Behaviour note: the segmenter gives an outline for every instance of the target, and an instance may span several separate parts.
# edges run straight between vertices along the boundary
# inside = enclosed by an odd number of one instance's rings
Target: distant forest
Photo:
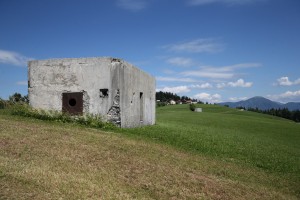
[[[292,120],[296,122],[300,122],[300,110],[291,111],[286,108],[280,109],[274,109],[264,110],[260,110],[257,108],[248,108],[247,110],[249,111],[261,113],[275,116],[287,119]],[[245,109],[246,111],[246,108],[242,107],[236,107],[239,109]]]
[[[179,101],[179,100],[182,101],[192,100],[193,101],[198,101],[195,99],[191,99],[190,97],[184,96],[179,96],[176,94],[174,94],[170,92],[166,92],[158,91],[160,92],[156,92],[156,100],[158,100],[162,102],[169,102],[170,100]]]

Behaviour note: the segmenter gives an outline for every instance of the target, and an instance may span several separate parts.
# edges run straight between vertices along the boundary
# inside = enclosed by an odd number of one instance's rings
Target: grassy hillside
[[[295,199],[300,198],[299,186],[300,182],[300,125],[290,121],[250,112],[245,112],[218,106],[202,105],[204,113],[196,113],[189,111],[187,105],[166,106],[157,109],[157,125],[143,128],[117,130],[116,132],[105,132],[76,125],[53,122],[48,122],[27,118],[18,117],[9,115],[0,110],[0,199],[156,199]]]
[[[290,173],[296,175],[300,175],[300,124],[295,123],[284,119],[271,116],[213,105],[200,105],[203,109],[203,113],[196,113],[189,110],[187,105],[177,105],[162,107],[157,109],[157,125],[152,127],[124,130],[124,132],[132,134],[155,139],[179,148],[227,160],[239,162],[268,170],[274,172]]]

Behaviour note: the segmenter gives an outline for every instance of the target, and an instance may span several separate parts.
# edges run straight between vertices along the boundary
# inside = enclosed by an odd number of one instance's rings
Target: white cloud
[[[251,82],[246,82],[242,79],[239,79],[235,82],[229,82],[227,85],[231,87],[250,87],[254,84]]]
[[[265,0],[189,0],[188,3],[190,5],[194,6],[201,5],[205,5],[215,3],[221,3],[232,6],[233,5],[243,5],[253,3],[267,1]]]
[[[156,91],[170,92],[175,93],[184,93],[189,92],[193,89],[209,89],[214,87],[209,83],[203,83],[201,84],[195,84],[179,86],[171,87],[166,86],[161,88],[157,88]],[[169,77],[158,77],[155,79],[163,81],[185,82],[191,82],[195,80],[185,79],[181,79]],[[198,81],[194,81],[196,82],[198,82]]]
[[[18,85],[28,85],[28,81],[19,81],[15,83]]]
[[[290,82],[288,77],[282,77],[278,79],[277,80],[278,84],[284,86],[289,86],[293,84],[291,81]]]
[[[147,1],[145,0],[117,0],[116,4],[121,8],[125,9],[126,10],[134,11],[138,11],[142,10],[147,7]]]
[[[22,55],[16,52],[8,51],[4,50],[0,50],[0,63],[8,64],[12,65],[21,66],[25,66],[27,65],[27,61],[33,59]]]
[[[246,82],[242,79],[238,79],[236,82],[220,83],[219,83],[215,86],[220,89],[226,87],[250,87],[254,84],[251,82]]]
[[[194,99],[195,98],[202,101],[212,103],[217,103],[221,102],[221,95],[217,94],[201,93],[194,95]]]
[[[168,77],[163,77],[159,76],[155,78],[157,79],[155,80],[159,81],[174,82],[198,82],[197,80],[189,78],[184,78]]]
[[[192,59],[188,58],[180,57],[173,57],[175,58],[170,58],[166,60],[167,63],[178,66],[187,67],[193,65],[193,63]]]
[[[230,96],[229,101],[237,101],[246,100],[249,98],[247,97],[231,97]]]
[[[208,89],[214,87],[209,83],[205,83],[201,84],[191,85],[190,88],[204,89]]]
[[[215,53],[220,51],[223,49],[223,45],[219,43],[216,39],[204,38],[206,39],[198,39],[191,41],[182,43],[174,44],[170,44],[162,47],[170,51],[177,52],[199,53]]]
[[[185,93],[190,91],[191,90],[187,87],[189,86],[177,86],[175,87],[169,87],[159,88],[155,90],[158,92],[160,91],[165,92],[169,92],[178,94],[179,93]]]
[[[287,86],[297,85],[300,84],[300,78],[294,81],[290,81],[288,77],[282,77],[278,79],[277,80],[277,84],[274,85]]]
[[[287,92],[276,95],[267,95],[267,97],[275,101],[286,102],[293,101],[300,102],[300,90],[296,91],[287,91]]]
[[[227,86],[227,84],[225,83],[219,83],[215,86],[219,89],[221,89]]]
[[[182,75],[187,76],[203,77],[208,78],[215,78],[213,79],[219,78],[224,79],[228,79],[232,78],[237,75],[235,72],[237,70],[247,68],[251,68],[263,66],[259,63],[240,63],[242,64],[237,64],[235,65],[218,67],[206,66],[202,66],[197,70],[185,71],[181,73]]]

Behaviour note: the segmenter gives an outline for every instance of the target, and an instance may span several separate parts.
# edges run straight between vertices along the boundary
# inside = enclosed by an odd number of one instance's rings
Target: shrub
[[[189,104],[189,107],[191,111],[195,111],[196,105],[194,104]]]
[[[157,107],[167,106],[166,105],[168,104],[165,102],[158,102],[156,103]]]

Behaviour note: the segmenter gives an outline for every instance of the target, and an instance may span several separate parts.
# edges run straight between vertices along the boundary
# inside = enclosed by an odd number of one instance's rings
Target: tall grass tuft
[[[109,129],[116,129],[116,126],[113,124],[104,120],[102,116],[98,115],[88,114],[86,114],[82,116],[72,116],[67,113],[52,110],[48,111],[40,109],[34,109],[27,105],[17,104],[10,108],[11,112],[12,115],[16,115],[26,117],[36,118],[37,119],[51,121],[56,121],[66,123],[73,123],[82,125],[94,128]]]
[[[10,108],[12,106],[16,104],[16,103],[14,103],[8,100],[4,100],[0,98],[0,109]],[[22,103],[17,103],[19,104],[20,104]]]
[[[5,101],[0,98],[0,109],[4,109],[6,106]]]

